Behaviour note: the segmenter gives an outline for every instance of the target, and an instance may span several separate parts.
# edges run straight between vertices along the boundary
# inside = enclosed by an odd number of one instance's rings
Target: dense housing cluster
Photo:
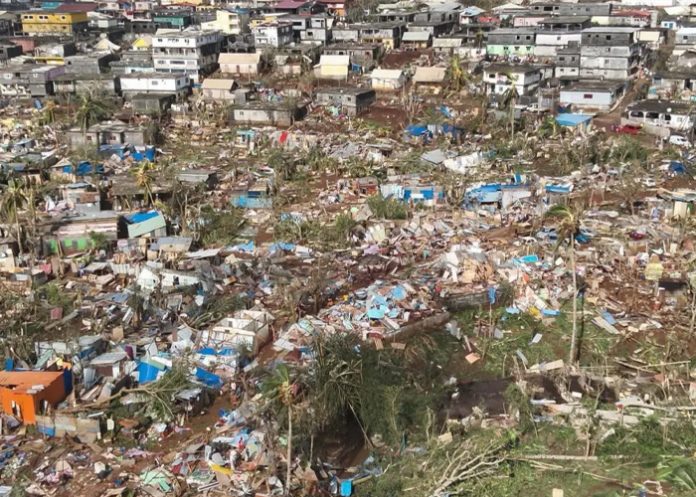
[[[696,489],[693,358],[696,321],[694,98],[696,15],[688,2],[669,0],[598,2],[403,0],[146,0],[66,1],[2,0],[0,19],[0,497],[252,495],[262,497],[329,495],[345,497],[693,496]]]

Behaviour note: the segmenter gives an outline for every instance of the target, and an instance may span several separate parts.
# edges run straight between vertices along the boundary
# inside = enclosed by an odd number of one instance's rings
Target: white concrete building
[[[579,75],[581,79],[596,80],[611,80],[624,81],[633,77],[637,74],[641,57],[641,47],[637,40],[638,28],[626,27],[594,27],[583,30],[580,48],[580,71]]]
[[[579,81],[561,89],[559,99],[559,103],[564,106],[571,105],[573,108],[583,110],[599,110],[604,111],[609,110],[616,104],[623,94],[625,90],[625,82],[611,81]]]
[[[403,87],[407,79],[405,73],[399,69],[375,69],[371,74],[371,85],[374,90],[396,90]]]
[[[270,313],[260,310],[243,310],[237,312],[231,317],[223,318],[210,329],[201,331],[199,342],[204,346],[218,348],[234,348],[240,346],[244,346],[254,355],[258,354],[262,346],[271,339],[270,325],[274,318]]]
[[[542,79],[541,69],[527,65],[497,64],[493,64],[483,69],[483,80],[486,86],[486,91],[488,94],[503,95],[513,84],[517,89],[518,95],[529,95],[537,89]]]
[[[183,72],[189,75],[193,81],[198,82],[204,76],[214,71],[217,66],[217,61],[223,37],[219,31],[204,31],[196,29],[179,30],[159,29],[152,39],[154,71],[163,72]]]
[[[625,112],[625,118],[630,124],[647,125],[688,133],[693,132],[696,119],[696,113],[690,103],[664,101],[660,100],[643,100],[629,105]]]
[[[672,52],[672,57],[678,57],[688,50],[696,50],[696,27],[685,27],[676,31],[674,42],[674,48]]]
[[[541,31],[537,33],[536,39],[535,56],[540,57],[555,57],[558,49],[564,48],[572,44],[580,44],[582,35],[580,31],[572,32],[543,32]]]
[[[177,73],[173,74],[165,73],[135,73],[127,75],[120,76],[121,93],[125,96],[132,96],[138,94],[167,94],[182,95],[188,93],[191,85],[191,79],[184,73]]]
[[[254,40],[256,46],[270,46],[276,48],[290,44],[293,40],[293,26],[291,22],[276,21],[272,22],[262,23],[252,27],[251,30]]]

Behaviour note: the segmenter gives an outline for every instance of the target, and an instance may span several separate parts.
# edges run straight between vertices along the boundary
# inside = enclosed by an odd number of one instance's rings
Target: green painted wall
[[[507,55],[528,56],[534,55],[534,46],[532,45],[527,46],[523,45],[492,45],[488,44],[486,48],[487,55],[492,55],[503,56]]]
[[[60,240],[60,242],[62,249],[62,253],[69,253],[80,252],[88,250],[93,247],[93,240],[89,237],[82,237],[78,238],[67,238]],[[56,239],[49,239],[44,241],[44,251],[49,254],[57,254],[61,253],[58,246],[59,241]]]

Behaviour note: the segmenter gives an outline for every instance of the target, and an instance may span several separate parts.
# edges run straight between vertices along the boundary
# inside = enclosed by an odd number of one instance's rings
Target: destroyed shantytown
[[[0,497],[696,497],[696,367],[696,200],[696,9],[686,0],[549,1],[498,0],[0,0]]]

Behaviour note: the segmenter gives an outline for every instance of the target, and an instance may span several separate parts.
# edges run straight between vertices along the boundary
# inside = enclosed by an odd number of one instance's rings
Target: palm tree
[[[468,79],[468,73],[462,68],[461,61],[458,55],[453,55],[450,60],[450,63],[447,72],[448,74],[449,84],[453,91],[459,92],[467,81]]]
[[[7,186],[0,199],[0,212],[9,219],[13,219],[16,230],[16,235],[20,253],[23,253],[23,248],[21,232],[18,215],[20,210],[27,201],[27,196],[25,186],[22,181],[15,179],[10,179]]]
[[[284,181],[288,181],[292,179],[296,171],[295,162],[287,156],[281,149],[274,148],[270,153],[267,160],[268,166],[274,170],[276,177]]]
[[[155,145],[161,145],[164,140],[164,136],[162,132],[162,128],[159,121],[152,118],[148,123],[145,130],[146,139],[148,144]]]
[[[316,407],[317,419],[319,424],[327,424],[329,420],[336,419],[348,410],[358,424],[367,443],[372,446],[372,442],[359,415],[361,408],[361,390],[363,383],[363,365],[362,358],[356,352],[357,343],[355,335],[349,334],[336,334],[325,337],[320,334],[315,337],[312,347],[315,359],[310,377],[310,381]]]
[[[555,138],[558,134],[559,130],[558,125],[554,116],[547,116],[541,123],[537,129],[537,135],[541,138]]]
[[[485,35],[483,31],[480,28],[475,34],[475,43],[477,48],[482,48],[484,39],[485,39]]]
[[[693,337],[695,326],[696,328],[696,271],[693,271],[687,274],[688,280],[689,289],[692,295],[691,304],[691,316],[689,330],[689,336]]]
[[[503,107],[508,110],[510,121],[511,139],[514,139],[515,111],[515,107],[519,98],[519,94],[516,86],[517,76],[510,73],[505,74],[507,84],[509,85],[508,89],[504,93],[502,99]]]
[[[28,214],[31,222],[31,239],[32,243],[35,242],[37,229],[36,230],[37,220],[37,203],[36,196],[38,192],[38,188],[35,184],[31,182],[27,182],[24,186],[26,201],[28,210]]]
[[[137,186],[145,191],[150,205],[154,205],[155,203],[152,193],[152,186],[155,180],[155,165],[149,161],[143,160],[132,172],[134,176]]]
[[[103,100],[96,98],[92,93],[83,93],[78,98],[78,106],[76,116],[78,123],[81,127],[82,131],[86,133],[87,129],[93,124],[108,116],[110,112],[109,106],[105,104]]]
[[[55,110],[57,106],[53,100],[48,100],[45,105],[41,113],[40,122],[41,125],[49,125],[55,123]]]
[[[291,377],[290,371],[286,364],[279,364],[262,385],[262,390],[267,398],[272,402],[287,410],[288,424],[287,451],[286,457],[287,461],[287,467],[285,487],[285,495],[289,494],[291,476],[291,472],[293,416],[292,415],[293,407],[299,388],[299,384],[294,381]]]
[[[556,205],[547,210],[546,217],[556,221],[556,227],[560,244],[563,240],[568,239],[570,245],[569,256],[572,275],[573,294],[572,303],[572,328],[571,345],[569,355],[569,363],[574,363],[577,359],[577,293],[578,295],[575,255],[575,238],[580,230],[580,221],[581,213],[571,207],[563,205]]]
[[[350,178],[360,178],[364,177],[369,176],[372,171],[372,164],[368,162],[362,160],[356,156],[352,156],[344,163],[345,170],[345,174]]]

